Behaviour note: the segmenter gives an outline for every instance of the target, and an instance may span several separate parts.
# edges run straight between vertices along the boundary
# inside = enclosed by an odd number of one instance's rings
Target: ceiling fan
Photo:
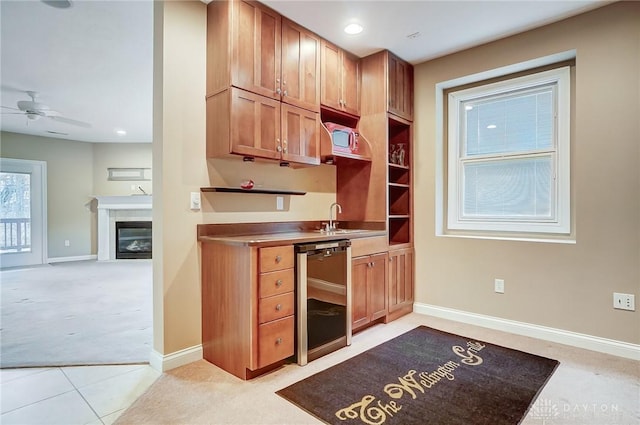
[[[17,102],[18,108],[4,106],[0,106],[4,109],[12,110],[17,112],[1,112],[4,114],[8,114],[25,115],[28,120],[38,120],[43,117],[59,122],[86,128],[90,128],[91,124],[84,122],[64,117],[57,112],[51,109],[45,104],[37,102],[38,93],[34,91],[26,91],[27,95],[31,96],[31,100],[21,100]]]

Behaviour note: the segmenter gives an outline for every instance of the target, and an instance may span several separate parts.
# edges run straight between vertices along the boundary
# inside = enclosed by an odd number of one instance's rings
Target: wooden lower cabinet
[[[367,325],[379,319],[386,317],[387,313],[387,253],[378,253],[380,254],[369,255],[358,257],[352,259],[352,326],[354,331]]]
[[[294,327],[295,323],[293,314],[284,318],[259,325],[258,368],[263,368],[294,355]]]
[[[249,379],[280,364],[294,354],[295,335],[294,254],[293,245],[260,248],[211,242],[202,244],[202,338],[204,359],[242,379]]]
[[[414,272],[413,265],[414,252],[413,248],[397,249],[389,250],[388,255],[388,314],[387,321],[394,320],[401,316],[412,312],[414,299]]]

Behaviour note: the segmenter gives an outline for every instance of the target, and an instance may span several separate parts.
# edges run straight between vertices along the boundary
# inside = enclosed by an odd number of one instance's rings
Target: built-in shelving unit
[[[388,120],[388,146],[389,150],[388,163],[388,217],[389,245],[411,244],[411,217],[412,213],[411,190],[411,139],[411,122],[393,115],[389,113]]]
[[[271,189],[257,188],[247,189],[232,187],[200,187],[201,192],[216,192],[235,193],[258,194],[265,194],[288,195],[304,195],[307,193],[303,191],[288,190],[278,189]]]

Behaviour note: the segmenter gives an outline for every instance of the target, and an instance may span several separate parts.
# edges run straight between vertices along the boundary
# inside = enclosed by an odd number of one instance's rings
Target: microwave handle
[[[358,148],[357,138],[357,134],[355,131],[351,131],[349,134],[349,146],[351,151],[353,152],[357,152]]]

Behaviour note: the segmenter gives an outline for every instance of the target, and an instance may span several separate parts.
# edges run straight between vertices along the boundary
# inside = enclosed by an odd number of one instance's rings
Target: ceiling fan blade
[[[91,124],[84,122],[67,118],[55,115],[48,115],[47,117],[55,121],[77,126],[85,128],[90,128]]]
[[[25,113],[23,112],[2,112],[3,115],[25,115]]]
[[[1,108],[13,110],[18,111],[20,111],[20,109],[11,107],[1,106],[0,106]]]

